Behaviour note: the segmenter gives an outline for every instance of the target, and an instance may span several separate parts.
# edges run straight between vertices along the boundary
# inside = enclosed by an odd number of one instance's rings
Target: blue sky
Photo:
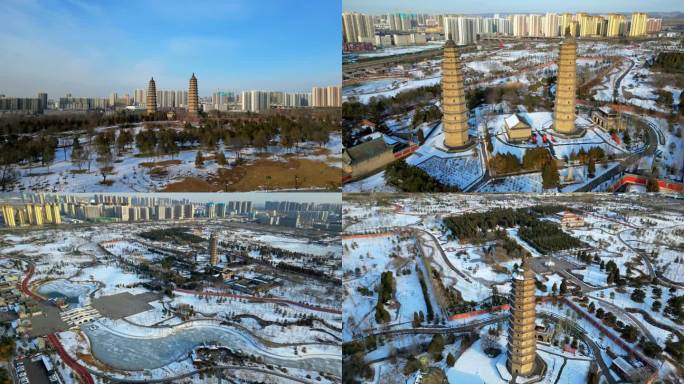
[[[496,0],[476,1],[452,0],[343,0],[343,10],[348,11],[366,12],[376,14],[391,12],[457,13],[472,14],[482,13],[545,12],[593,12],[597,13],[643,11],[660,12],[665,11],[684,11],[684,3],[680,0],[586,0],[558,1],[524,0]]]
[[[158,89],[186,89],[192,72],[196,72],[201,96],[208,96],[215,90],[268,89],[290,91],[308,90],[315,85],[338,85],[341,81],[341,2],[334,0],[234,0],[213,1],[129,0],[106,1],[70,0],[1,0],[0,8],[0,94],[16,96],[32,96],[41,91],[47,91],[50,98],[61,96],[68,92],[79,96],[106,96],[111,92],[132,93],[135,88],[145,88],[150,76],[154,76]]]

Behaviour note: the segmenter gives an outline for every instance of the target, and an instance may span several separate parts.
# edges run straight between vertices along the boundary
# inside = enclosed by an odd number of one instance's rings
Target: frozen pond
[[[272,235],[262,235],[256,239],[262,242],[266,243],[273,247],[283,249],[288,251],[297,252],[319,256],[324,256],[331,253],[338,255],[341,255],[342,250],[341,246],[329,246],[320,244],[312,243],[305,239],[288,238]]]
[[[42,285],[38,289],[38,293],[43,296],[54,299],[64,299],[66,303],[70,304],[70,306],[81,305],[86,296],[97,288],[95,284],[89,283],[76,283],[66,280],[54,280]]]
[[[298,368],[341,376],[341,352],[338,348],[318,353],[308,353],[306,357],[292,355],[292,347],[267,348],[249,336],[229,327],[210,322],[196,322],[171,329],[136,327],[122,331],[111,329],[99,321],[81,326],[81,330],[86,334],[90,342],[93,356],[104,363],[116,369],[134,371],[159,368],[187,358],[194,347],[203,344],[221,345],[250,354],[263,357],[265,364],[272,364],[292,368]],[[309,350],[318,347],[312,345]]]

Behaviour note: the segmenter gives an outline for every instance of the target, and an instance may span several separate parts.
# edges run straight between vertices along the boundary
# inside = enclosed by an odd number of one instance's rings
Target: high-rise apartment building
[[[554,13],[547,13],[542,19],[542,32],[545,37],[555,37],[559,35],[559,15]]]
[[[513,35],[517,37],[527,36],[527,19],[526,15],[517,14],[512,16],[513,31]]]
[[[325,88],[321,87],[313,87],[312,90],[312,106],[315,107],[326,107],[327,105],[327,93]]]
[[[261,91],[253,90],[251,91],[243,91],[241,94],[241,106],[243,111],[257,112],[257,113],[266,111],[271,108],[270,101],[270,96],[268,91]]]
[[[341,87],[337,86],[328,86],[326,90],[326,94],[327,104],[328,107],[341,107]]]
[[[48,109],[48,94],[44,92],[40,92],[42,93],[38,93],[38,99],[40,100],[41,108],[41,109],[45,110]]]
[[[617,14],[613,13],[608,15],[608,22],[606,36],[611,37],[615,37],[624,36],[626,32],[626,17],[621,14]]]
[[[574,20],[574,15],[571,13],[564,13],[560,15],[559,20],[559,30],[560,36],[566,36],[566,34],[571,34],[571,24]]]
[[[0,211],[2,214],[4,225],[10,228],[18,226],[52,224],[61,224],[60,204],[52,203],[43,203],[29,204],[20,207],[18,206],[4,205],[0,207]]]
[[[142,89],[136,89],[134,92],[134,102],[136,105],[143,106],[146,104],[145,97],[145,91]]]
[[[646,33],[651,34],[660,32],[662,28],[662,19],[658,18],[649,18],[647,19],[646,28]]]
[[[477,32],[476,33],[477,18],[466,17],[462,16],[448,16],[443,19],[444,32],[446,40],[451,40],[458,45],[466,45],[474,43],[476,38]]]
[[[631,14],[631,20],[629,32],[629,37],[638,37],[646,35],[647,14],[643,12],[636,12]]]
[[[16,227],[15,212],[15,211],[14,207],[7,205],[2,205],[1,210],[5,227],[7,227],[11,228]]]
[[[373,43],[375,33],[375,29],[372,16],[356,12],[350,13],[346,12],[342,14],[343,34],[344,42],[351,43]]]
[[[530,14],[527,19],[528,32],[528,36],[537,37],[542,36],[542,16],[535,14]]]

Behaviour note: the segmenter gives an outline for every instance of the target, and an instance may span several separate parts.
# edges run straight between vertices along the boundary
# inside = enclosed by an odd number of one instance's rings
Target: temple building
[[[576,132],[575,121],[576,117],[575,112],[576,86],[576,42],[572,39],[568,39],[560,45],[560,50],[558,64],[558,71],[554,112],[554,130],[559,133],[564,134],[573,134]]]
[[[442,103],[443,115],[442,119],[444,135],[444,146],[448,148],[458,148],[467,145],[469,141],[468,132],[468,124],[467,109],[464,91],[464,86],[459,55],[456,45],[453,40],[450,39],[444,44],[442,70]]]
[[[514,275],[512,286],[512,296],[511,315],[509,328],[507,366],[509,372],[513,377],[530,376],[535,373],[536,347],[535,274],[528,262],[530,256],[524,256],[520,267]]]
[[[157,109],[157,97],[156,86],[155,82],[153,78],[149,81],[148,88],[146,98],[146,111],[151,114],[156,113]]]
[[[530,125],[525,122],[518,114],[513,114],[505,119],[505,126],[509,141],[526,141],[530,139],[532,133]]]
[[[603,106],[592,111],[591,118],[592,122],[603,129],[607,131],[614,129],[620,130],[624,129],[624,124],[622,124],[617,112],[609,107]]]
[[[198,97],[198,92],[197,79],[193,73],[189,81],[188,104],[188,112],[191,114],[198,114],[198,106],[199,102]]]

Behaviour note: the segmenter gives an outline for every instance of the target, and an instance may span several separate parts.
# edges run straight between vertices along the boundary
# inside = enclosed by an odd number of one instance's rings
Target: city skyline
[[[612,0],[598,2],[583,0],[566,3],[560,2],[556,3],[540,2],[528,0],[512,2],[497,0],[487,2],[455,3],[442,0],[426,0],[419,3],[409,0],[379,0],[371,2],[363,0],[343,0],[343,12],[361,12],[375,15],[379,14],[397,12],[443,14],[452,13],[477,15],[481,14],[506,13],[504,14],[519,13],[576,12],[603,13],[618,12],[624,13],[639,12],[684,12],[684,6],[679,2],[671,0],[656,2],[637,0],[622,1]]]
[[[298,0],[275,2],[269,7],[257,7],[243,0],[228,2],[209,2],[190,8],[178,2],[160,2],[130,3],[123,7],[74,1],[54,3],[7,1],[0,5],[0,43],[4,47],[0,59],[6,64],[0,78],[0,94],[19,97],[34,97],[37,92],[47,92],[51,98],[68,94],[99,97],[112,93],[131,94],[138,88],[146,88],[147,81],[153,76],[159,89],[187,89],[188,78],[194,72],[199,80],[199,95],[204,98],[217,89],[229,90],[263,89],[286,91],[308,90],[312,87],[339,83],[341,63],[339,48],[328,42],[337,40],[342,30],[337,18],[342,7],[337,2],[313,2]],[[282,17],[286,12],[297,8],[296,17]]]
[[[152,197],[174,200],[181,200],[186,199],[193,203],[203,204],[206,203],[217,203],[233,201],[250,201],[256,206],[263,206],[266,201],[287,201],[301,203],[332,204],[342,204],[342,196],[338,193],[314,192],[230,192],[226,193],[200,192],[192,193],[170,192],[99,192],[97,193],[48,193],[44,195],[49,196],[55,195],[64,196],[73,196],[85,198],[91,198],[96,195],[111,196]],[[22,196],[17,194],[0,193],[0,202],[6,202],[13,198],[18,198]]]

